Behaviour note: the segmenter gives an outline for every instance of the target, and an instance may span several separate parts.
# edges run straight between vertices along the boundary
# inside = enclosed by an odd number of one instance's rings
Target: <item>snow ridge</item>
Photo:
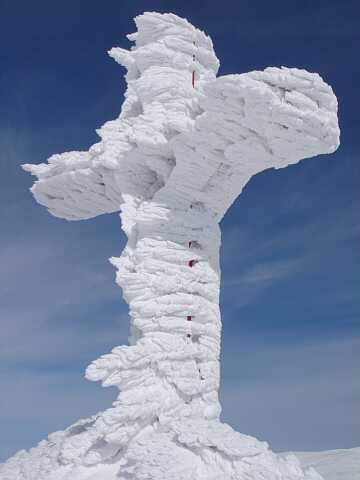
[[[129,51],[114,47],[108,54],[127,69],[127,93],[120,117],[107,123],[98,131],[101,141],[85,152],[70,152],[52,156],[46,164],[23,166],[37,178],[32,189],[35,199],[54,215],[69,220],[87,219],[100,214],[119,211],[128,242],[121,257],[110,259],[117,270],[116,280],[129,304],[131,333],[128,346],[117,347],[91,364],[86,371],[87,379],[119,387],[119,395],[111,408],[89,419],[82,420],[62,432],[56,432],[29,452],[21,451],[0,467],[0,480],[167,479],[185,480],[218,479],[317,480],[322,478],[311,468],[304,472],[295,456],[279,457],[270,451],[266,443],[236,432],[219,420],[221,409],[218,398],[221,319],[219,308],[220,273],[219,254],[221,239],[219,222],[252,176],[266,168],[280,168],[318,154],[333,152],[339,144],[336,96],[318,75],[297,69],[269,68],[262,72],[215,77],[219,66],[210,38],[183,19],[174,15],[149,12],[136,18],[137,32],[128,38],[136,43]],[[195,71],[195,89],[190,80]]]
[[[318,452],[293,452],[300,461],[302,466],[306,468],[310,466],[316,468],[317,471],[322,474],[325,480],[354,480],[360,477],[360,447],[357,448],[341,449]]]

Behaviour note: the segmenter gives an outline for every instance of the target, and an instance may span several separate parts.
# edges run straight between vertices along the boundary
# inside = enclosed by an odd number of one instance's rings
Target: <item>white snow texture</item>
[[[91,364],[85,376],[106,386],[116,385],[120,392],[112,407],[61,432],[54,433],[28,452],[21,451],[0,467],[0,480],[241,480],[314,480],[322,478],[312,469],[303,471],[295,456],[280,457],[269,450],[267,444],[237,432],[219,420],[221,410],[218,398],[221,321],[219,307],[220,270],[219,266],[220,220],[252,176],[268,168],[281,168],[317,154],[334,152],[339,143],[336,98],[331,88],[316,74],[293,68],[270,68],[245,74],[216,77],[219,64],[209,37],[177,15],[150,12],[136,17],[137,32],[128,38],[136,43],[129,51],[119,48],[110,49],[109,55],[126,68],[127,93],[119,118],[108,122],[97,131],[102,140],[85,152],[69,152],[52,156],[46,164],[23,166],[38,178],[32,188],[35,199],[55,216],[71,220],[87,219],[100,214],[119,211],[128,242],[121,257],[110,259],[117,270],[117,280],[130,307],[130,345],[117,347]]]
[[[294,453],[304,467],[314,467],[322,475],[325,480],[360,480],[360,447],[355,448],[332,450],[320,452],[294,452]]]

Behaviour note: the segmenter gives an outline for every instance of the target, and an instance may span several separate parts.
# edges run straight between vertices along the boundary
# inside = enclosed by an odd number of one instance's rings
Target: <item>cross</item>
[[[120,116],[98,129],[100,141],[87,151],[53,155],[46,164],[22,166],[38,178],[31,189],[36,200],[56,216],[70,220],[83,220],[105,213],[120,212],[122,227],[129,240],[121,257],[110,260],[117,269],[117,281],[130,308],[130,345],[117,347],[87,367],[86,378],[119,388],[119,396],[113,407],[101,413],[82,432],[87,449],[77,447],[72,434],[61,447],[62,458],[71,463],[75,458],[87,465],[100,463],[123,451],[121,473],[140,478],[161,478],[155,458],[166,465],[167,478],[192,478],[200,470],[205,478],[240,478],[251,478],[252,467],[264,479],[270,470],[279,471],[280,460],[257,440],[242,436],[220,422],[219,388],[221,321],[219,306],[220,276],[219,260],[220,234],[219,222],[253,175],[270,168],[282,168],[316,155],[334,152],[339,144],[336,98],[331,88],[316,74],[294,68],[283,67],[216,77],[219,65],[210,37],[175,15],[150,12],[136,17],[137,33],[128,36],[136,45],[129,51],[119,48],[110,49],[109,55],[126,68],[127,91]],[[293,460],[281,460],[281,470],[288,479],[319,478],[295,473]],[[263,467],[262,459],[246,465],[241,458],[260,453],[267,459]]]

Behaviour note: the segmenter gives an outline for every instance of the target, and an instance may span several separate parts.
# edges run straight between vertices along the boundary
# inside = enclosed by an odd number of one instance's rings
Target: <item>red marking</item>
[[[195,265],[196,261],[197,260],[191,260],[188,262],[188,266],[191,268]]]
[[[195,88],[195,70],[193,70],[192,73],[192,87]],[[193,62],[195,62],[196,61],[195,52],[194,50],[193,55]],[[195,51],[196,45],[195,40],[194,42],[193,40],[194,49]]]
[[[192,320],[192,316],[187,316],[187,321],[191,321]]]

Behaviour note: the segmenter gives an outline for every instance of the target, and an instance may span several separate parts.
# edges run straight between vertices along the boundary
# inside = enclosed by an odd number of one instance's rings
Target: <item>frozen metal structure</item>
[[[336,98],[331,88],[316,74],[292,68],[269,68],[244,74],[216,77],[219,65],[210,38],[186,21],[172,14],[146,13],[136,18],[137,32],[128,38],[136,43],[129,51],[114,47],[108,54],[126,68],[127,93],[119,118],[108,122],[98,131],[101,141],[85,152],[69,152],[52,156],[46,164],[23,166],[37,178],[32,190],[36,200],[56,216],[70,220],[84,220],[101,214],[120,211],[122,227],[129,240],[121,257],[110,259],[117,270],[117,280],[130,307],[131,333],[128,346],[119,346],[92,363],[85,372],[88,379],[117,386],[120,392],[112,408],[52,435],[29,452],[20,452],[0,468],[1,480],[81,480],[85,479],[224,480],[313,480],[321,478],[314,470],[303,471],[294,457],[280,458],[269,450],[267,444],[236,432],[219,420],[221,410],[218,398],[221,321],[219,307],[220,270],[219,265],[220,230],[219,222],[252,176],[268,168],[282,168],[315,155],[334,152],[339,144]]]

